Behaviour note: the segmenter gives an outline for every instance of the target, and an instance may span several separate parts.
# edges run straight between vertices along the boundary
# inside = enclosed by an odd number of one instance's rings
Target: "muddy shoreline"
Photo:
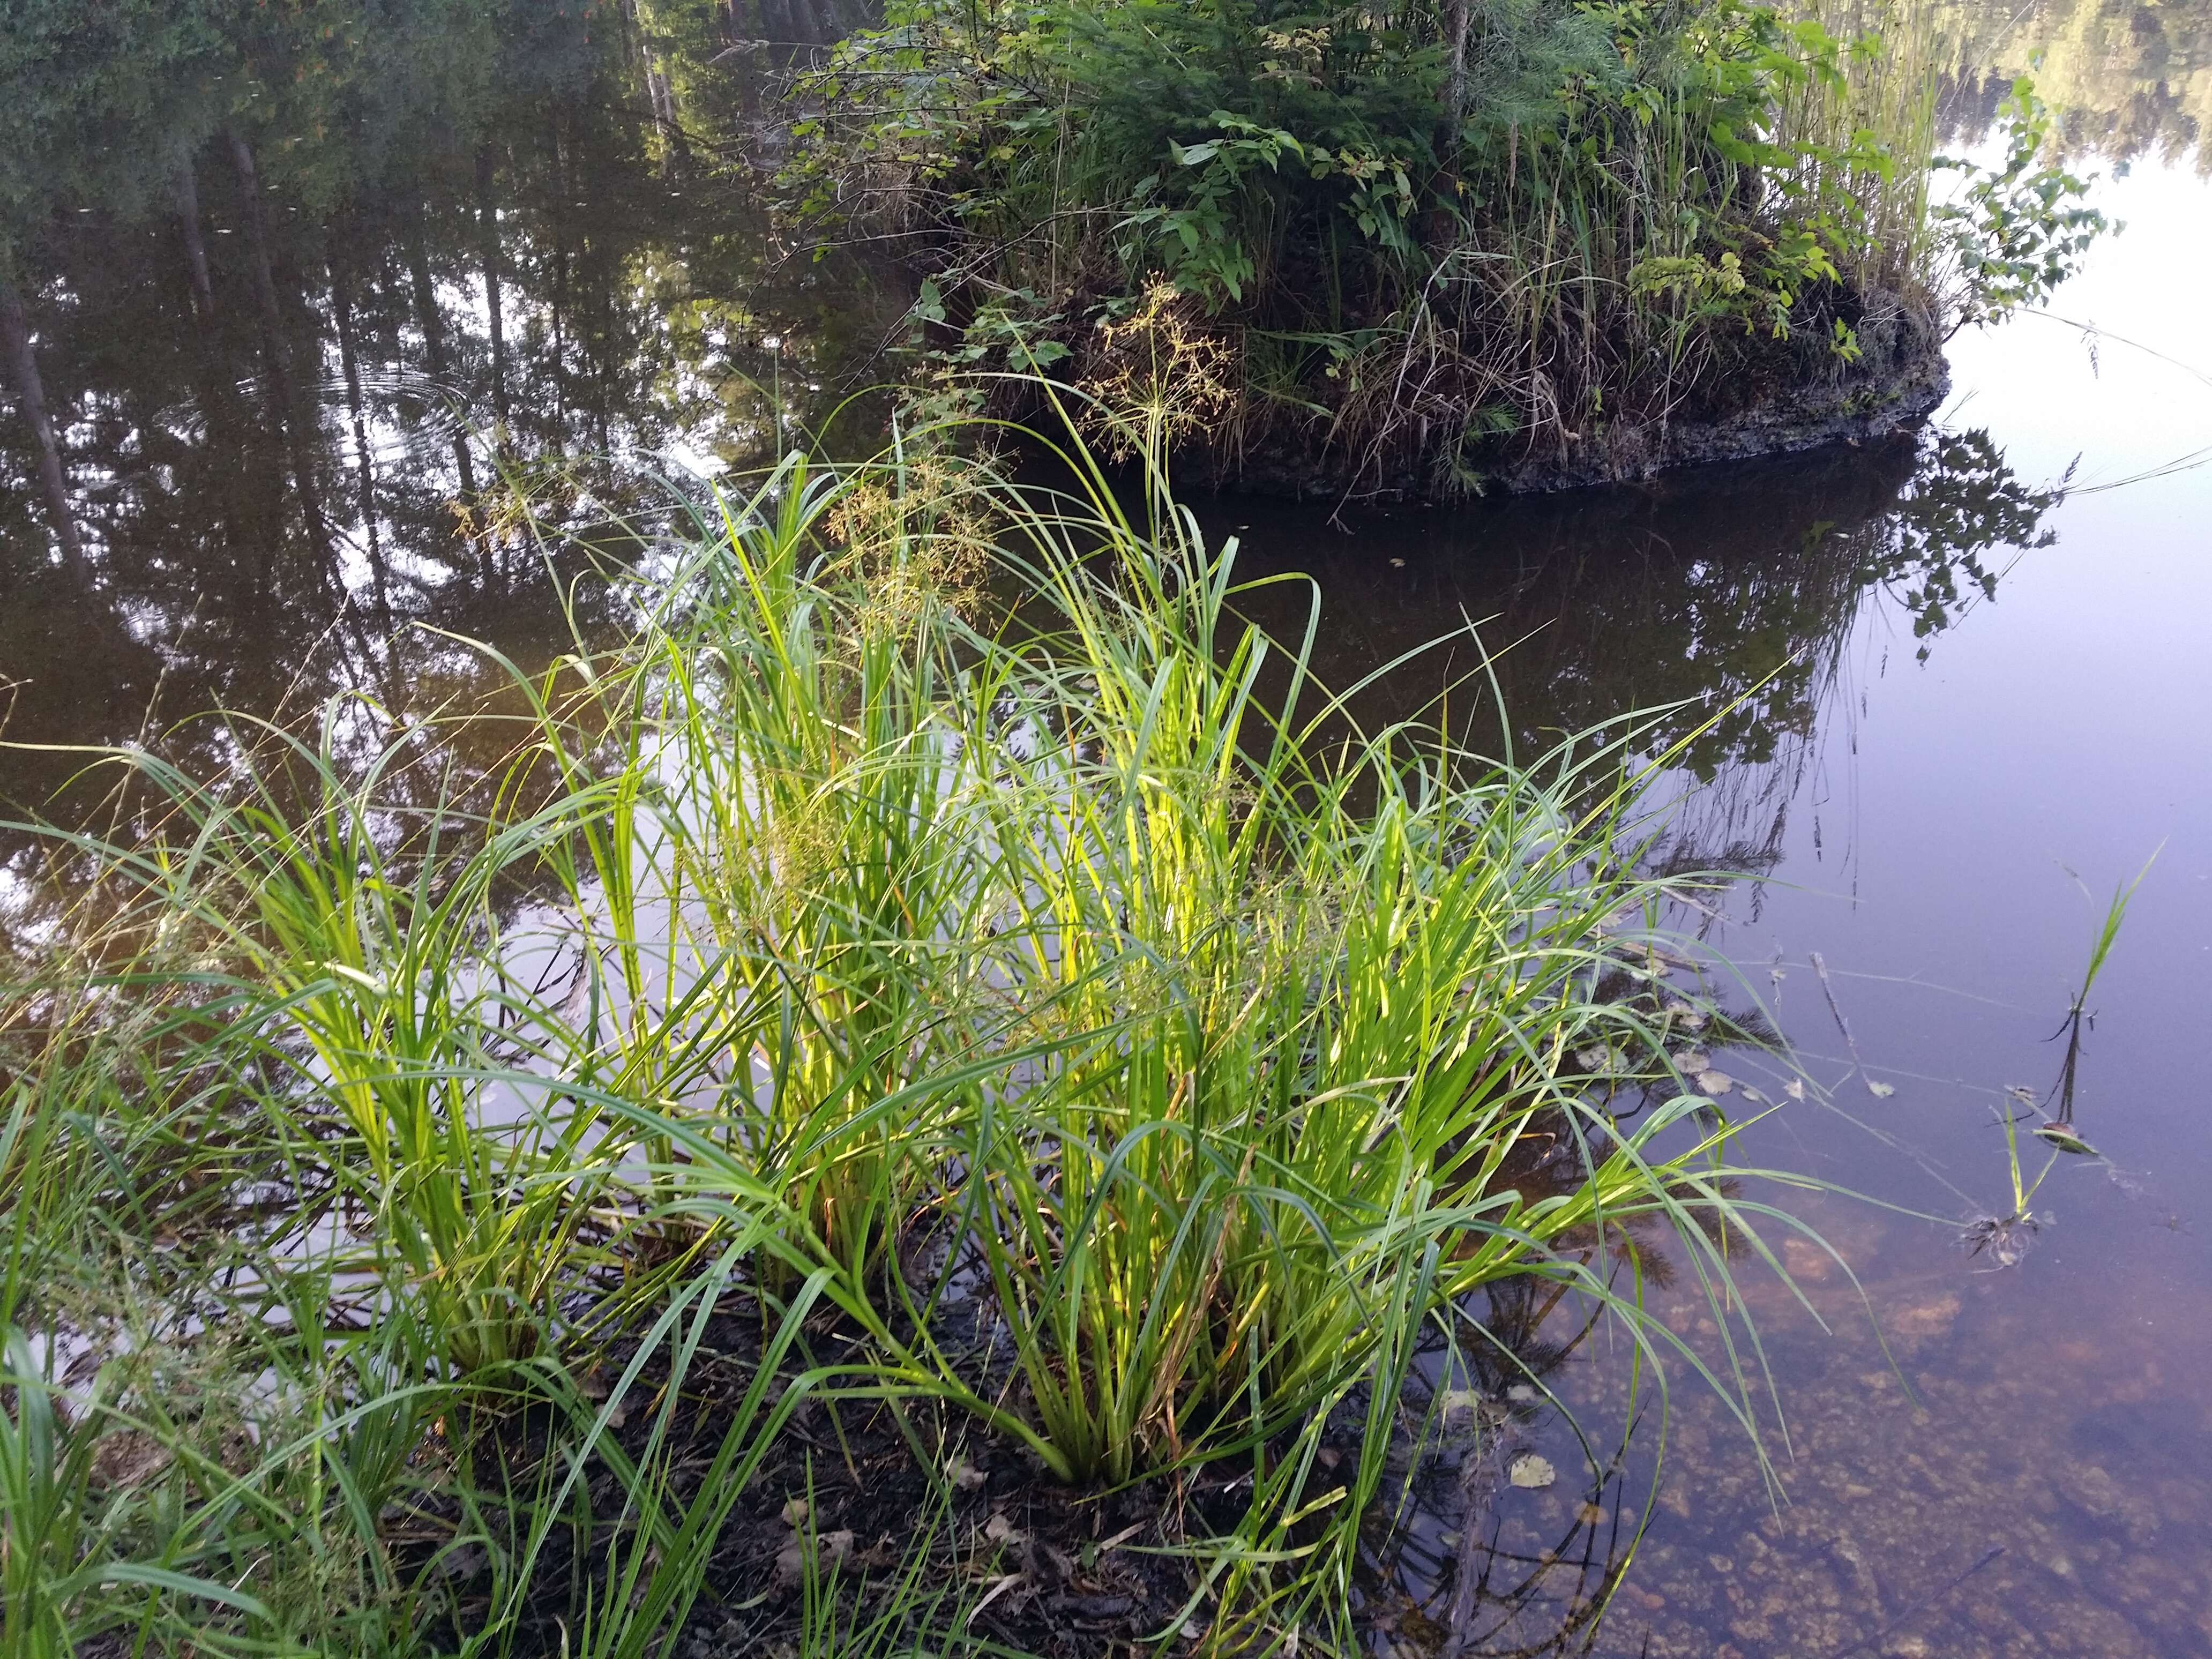
[[[1178,475],[1205,489],[1286,499],[1433,504],[1491,495],[1540,495],[1610,484],[1642,482],[1677,469],[1795,454],[1836,444],[1860,445],[1918,427],[1941,405],[1951,388],[1950,369],[1935,329],[1903,326],[1863,364],[1843,373],[1817,372],[1776,384],[1777,376],[1730,409],[1673,418],[1626,419],[1591,431],[1569,432],[1492,452],[1474,466],[1455,465],[1444,453],[1447,423],[1431,422],[1417,441],[1354,456],[1327,430],[1277,428],[1238,444],[1199,445],[1178,459]]]
[[[1505,494],[1533,494],[1646,479],[1676,468],[1796,453],[1837,443],[1863,443],[1918,425],[1938,408],[1950,390],[1949,371],[1940,349],[1883,376],[1802,388],[1761,401],[1735,414],[1711,420],[1622,426],[1564,449],[1554,458],[1531,457],[1493,475],[1494,488]]]

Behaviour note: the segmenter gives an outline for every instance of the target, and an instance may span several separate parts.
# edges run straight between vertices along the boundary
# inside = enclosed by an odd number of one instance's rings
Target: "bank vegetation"
[[[1875,434],[1923,416],[1942,396],[1946,334],[2046,292],[2100,225],[2072,176],[2039,161],[2048,118],[2024,82],[2001,112],[2014,153],[1930,198],[1938,63],[1927,11],[1905,5],[1825,15],[1736,0],[1412,0],[1379,6],[1180,0],[893,0],[882,28],[854,33],[796,91],[805,114],[786,185],[811,235],[889,243],[924,280],[914,343],[922,374],[984,362],[1112,377],[1115,329],[1163,283],[1176,292],[1223,370],[1205,421],[1180,453],[1188,475],[1289,494],[1439,497],[1638,477],[1660,467]]]
[[[197,775],[140,750],[82,757],[129,785],[112,834],[50,830],[42,910],[20,895],[0,1038],[2,1634],[9,1654],[810,1652],[1355,1650],[1363,1543],[1405,1523],[1417,1474],[1449,1446],[1499,1449],[1543,1410],[1562,1331],[1606,1327],[1657,1407],[1670,1378],[1720,1389],[1755,1438],[1759,1368],[1734,1276],[1769,1271],[1788,1218],[1746,1195],[1707,1042],[1747,1038],[1662,924],[1695,879],[1644,872],[1638,786],[1656,763],[1630,720],[1534,757],[1483,757],[1419,725],[1362,732],[1304,669],[1304,647],[1241,624],[1234,549],[1205,547],[1136,426],[1119,428],[1154,465],[1133,507],[1080,444],[1062,490],[1008,483],[963,439],[837,469],[793,458],[747,492],[717,495],[623,588],[630,637],[508,683],[513,762],[487,786],[441,791],[438,726],[343,696],[305,734],[231,721],[229,769]],[[1693,1354],[1656,1317],[1647,1291],[1669,1272],[1702,1291],[1731,1343]],[[1509,1294],[1555,1314],[1547,1361],[1483,1311]],[[1610,1568],[1566,1616],[1594,1620],[1619,1578]]]

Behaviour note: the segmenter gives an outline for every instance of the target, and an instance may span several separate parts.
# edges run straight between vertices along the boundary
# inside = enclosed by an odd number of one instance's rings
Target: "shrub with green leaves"
[[[1954,327],[1999,321],[2018,308],[2043,302],[2075,270],[2090,246],[2113,226],[2102,213],[2086,205],[2087,183],[2064,167],[2041,161],[2051,131],[2051,115],[2027,76],[2015,79],[1998,112],[2005,151],[2002,165],[1990,168],[1960,158],[1939,158],[1936,165],[1961,173],[1962,186],[1953,198],[1937,204],[1931,216],[1950,287],[1950,319]]]
[[[1303,447],[1316,471],[1353,480],[1418,477],[1446,492],[1495,459],[1583,441],[1607,429],[1724,415],[1780,388],[1883,371],[1934,351],[1940,331],[1926,195],[1933,87],[1914,15],[1887,9],[1849,34],[1748,0],[1512,1],[1495,7],[1425,0],[1377,9],[1256,0],[1096,4],[1088,0],[899,0],[881,28],[853,35],[800,90],[807,145],[786,174],[794,207],[818,223],[895,222],[931,276],[937,325],[926,343],[948,362],[994,355],[1011,309],[1032,325],[1019,338],[1089,352],[1090,327],[1163,278],[1194,299],[1240,364],[1243,396],[1205,451],[1226,471],[1241,452]],[[945,344],[971,318],[990,320],[985,334]]]

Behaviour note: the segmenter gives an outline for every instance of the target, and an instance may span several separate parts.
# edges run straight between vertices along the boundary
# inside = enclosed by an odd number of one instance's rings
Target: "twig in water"
[[[1955,1591],[1960,1586],[2006,1552],[2003,1546],[1998,1544],[1989,1548],[1978,1559],[1933,1593],[1921,1600],[1855,1644],[1830,1656],[1830,1659],[1847,1659],[1869,1650],[1893,1631]]]
[[[1484,1550],[1483,1525],[1494,1502],[1503,1471],[1503,1451],[1507,1437],[1493,1431],[1463,1459],[1457,1475],[1462,1508],[1461,1535],[1454,1578],[1454,1593],[1445,1624],[1449,1633],[1443,1651],[1443,1659],[1460,1659],[1471,1634],[1482,1575],[1479,1568]]]
[[[1810,961],[1817,974],[1826,1001],[1843,1036],[1845,1044],[1858,1073],[1869,1091],[1878,1098],[1886,1098],[1895,1091],[1893,1086],[1877,1083],[1867,1075],[1867,1069],[1846,1018],[1834,994],[1829,974],[1820,953],[1816,951],[1810,953]]]

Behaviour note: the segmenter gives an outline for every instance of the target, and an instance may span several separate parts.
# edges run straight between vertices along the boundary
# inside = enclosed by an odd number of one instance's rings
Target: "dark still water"
[[[1556,1418],[1509,1429],[1559,1468],[1547,1489],[1503,1488],[1489,1522],[1487,1651],[1730,1656],[2212,1656],[2212,1114],[2202,1055],[2212,1030],[2212,195],[2195,142],[2212,105],[2212,14],[2203,0],[2109,12],[2083,5],[1953,10],[1972,45],[1952,102],[1962,143],[2032,49],[2106,210],[2128,222],[2052,309],[1954,343],[1954,397],[1918,440],[1682,475],[1643,488],[1340,520],[1255,500],[1203,504],[1254,568],[1310,571],[1327,596],[1320,667],[1338,683],[1467,623],[1492,653],[1520,745],[1664,702],[1690,743],[1671,856],[1759,873],[1705,928],[1772,1010],[1832,1099],[1789,1100],[1752,1133],[1755,1155],[1893,1205],[1792,1198],[1849,1264],[1774,1236],[1811,1307],[1746,1272],[1780,1407],[1762,1422],[1771,1487],[1745,1434],[1684,1368],[1613,1470],[1628,1357],[1593,1335],[1549,1376],[1592,1430],[1599,1470]],[[16,282],[58,469],[58,501],[13,367],[0,434],[0,791],[11,811],[79,811],[66,745],[165,740],[209,769],[230,758],[223,733],[170,722],[216,704],[270,714],[358,685],[403,714],[477,694],[481,668],[424,622],[543,662],[569,639],[532,526],[625,544],[614,515],[659,498],[655,480],[748,463],[876,377],[903,329],[897,284],[851,259],[780,247],[759,205],[757,157],[774,155],[763,88],[780,64],[851,21],[825,8],[527,7],[482,32],[337,66],[343,122],[254,65],[71,152],[94,206],[40,222]],[[2066,1159],[2033,1201],[2053,1221],[2008,1270],[1958,1246],[1966,1223],[2011,1207],[2000,1111],[2014,1087],[2049,1091],[2064,1055],[2053,1041],[2108,896],[2148,864],[2084,1034],[2075,1121],[2100,1157]],[[1626,1552],[1663,1434],[1667,1475],[1626,1587],[1593,1639],[1576,1607]],[[1379,1644],[1432,1652],[1441,1608],[1378,1588]],[[1480,660],[1464,642],[1395,683],[1407,714]],[[1698,1343],[1702,1293],[1686,1283],[1655,1291]],[[1436,1582],[1408,1555],[1392,1583]]]
[[[771,456],[806,412],[882,374],[877,348],[904,312],[858,263],[781,246],[760,207],[760,172],[778,153],[770,94],[781,74],[863,15],[842,0],[647,5],[533,2],[378,9],[334,3],[275,27],[243,58],[194,52],[180,6],[178,40],[149,29],[137,60],[106,58],[96,31],[51,44],[50,105],[1,112],[0,273],[25,325],[0,341],[0,720],[15,743],[102,744],[140,738],[214,706],[264,714],[359,684],[406,716],[468,694],[482,665],[406,622],[495,641],[526,665],[567,645],[569,628],[543,574],[539,544],[635,546],[623,510],[666,500],[658,477]],[[0,799],[48,811],[76,759],[16,751],[0,759]],[[141,102],[135,75],[160,73],[169,90]],[[26,419],[25,382],[33,377],[46,421]],[[847,366],[834,387],[816,362]]]

